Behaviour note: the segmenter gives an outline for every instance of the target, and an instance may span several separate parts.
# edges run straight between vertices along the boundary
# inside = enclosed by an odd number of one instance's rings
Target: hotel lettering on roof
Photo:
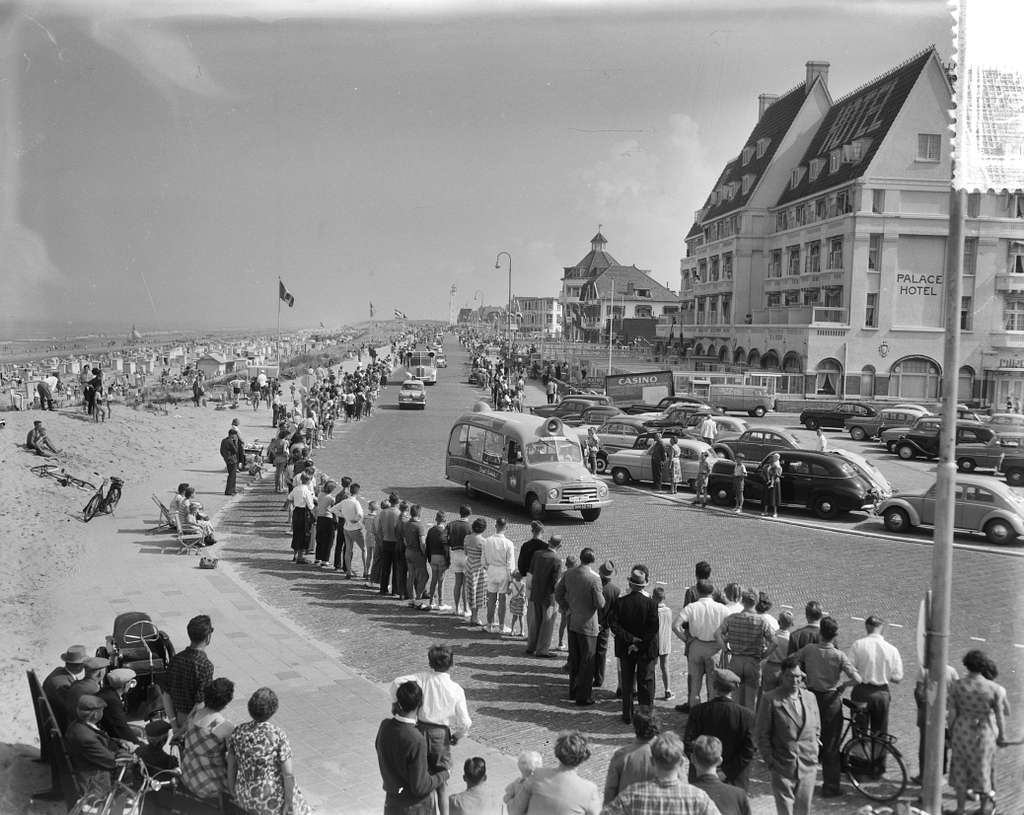
[[[735,158],[727,163],[687,235],[681,267],[680,313],[672,326],[664,318],[658,326],[659,340],[673,334],[685,357],[712,369],[786,373],[780,381],[789,391],[857,399],[892,397],[906,402],[939,398],[944,320],[944,285],[950,179],[950,81],[936,51],[930,48],[834,101],[828,85],[829,62],[806,62],[805,81],[780,96],[761,94],[756,124]],[[962,359],[956,375],[960,400],[976,399],[1002,405],[1009,396],[1024,401],[1024,202],[1019,195],[988,191],[968,196],[960,319]],[[1013,87],[999,100],[1024,116],[1024,88]]]

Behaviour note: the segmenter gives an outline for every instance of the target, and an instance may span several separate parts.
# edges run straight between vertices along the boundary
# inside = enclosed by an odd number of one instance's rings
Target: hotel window
[[[746,174],[742,176],[742,192],[745,196],[750,190],[754,179],[754,176],[750,174]]]
[[[697,298],[696,324],[700,325],[705,323],[704,317],[705,313],[705,304],[706,298],[700,297],[702,298]]]
[[[1014,218],[1024,218],[1024,195],[1016,194],[1008,194],[1006,200],[1006,209],[1009,217]]]
[[[722,255],[722,275],[724,280],[731,280],[733,275],[733,257],[732,253],[727,253]]]
[[[635,291],[635,295],[638,297],[650,298],[651,294],[650,289],[642,288],[636,288]]]
[[[1010,331],[1024,331],[1024,300],[1007,301],[1004,306],[1004,320],[1005,330]]]
[[[938,162],[940,158],[941,138],[940,134],[918,134],[917,160],[921,161]]]
[[[821,291],[817,287],[812,289],[807,289],[803,291],[803,305],[816,305],[820,302],[821,296]]]
[[[843,270],[843,239],[841,236],[828,239],[828,257],[827,268],[831,270]]]
[[[768,277],[773,277],[777,278],[782,276],[782,249],[775,249],[770,251],[769,261]]]
[[[731,320],[731,295],[723,295],[721,301],[721,320],[723,324],[728,324]]]
[[[1018,241],[1009,241],[1009,255],[1008,272],[1016,274],[1024,274],[1024,242]]]
[[[864,323],[865,327],[877,328],[878,324],[878,292],[870,292],[866,294],[865,314]]]
[[[967,237],[964,241],[963,270],[964,276],[976,276],[978,245],[978,237]]]
[[[696,282],[701,283],[707,282],[707,261],[703,259],[698,262],[698,269],[696,278]]]
[[[973,327],[973,298],[969,296],[961,296],[960,323],[960,329],[963,331],[972,331]]]
[[[710,258],[710,269],[709,282],[715,282],[719,280],[719,256],[714,256]]]
[[[976,218],[980,216],[980,207],[981,197],[980,193],[969,193],[967,197],[967,217]]]
[[[824,220],[827,215],[827,202],[825,197],[822,197],[815,200],[814,207],[815,205],[815,216],[816,220]]]
[[[814,241],[806,244],[806,260],[805,273],[812,274],[820,272],[820,241]]]
[[[811,160],[809,170],[810,180],[813,181],[817,179],[825,164],[824,159],[816,158]]]
[[[806,171],[806,167],[800,165],[792,170],[790,184],[791,188],[796,188],[801,182]]]
[[[829,172],[834,173],[838,171],[842,162],[842,148],[837,148],[830,151],[829,158]]]
[[[708,300],[708,324],[714,325],[718,323],[718,297],[710,297]]]
[[[766,305],[770,308],[775,307],[779,307],[781,304],[781,292],[771,292],[767,294]]]
[[[885,209],[885,190],[881,189],[876,189],[872,191],[872,212],[878,214],[884,213]]]
[[[880,233],[874,233],[869,235],[868,262],[868,269],[872,271],[881,271],[881,266],[882,247],[883,235]]]
[[[824,306],[834,308],[842,307],[843,287],[839,286],[840,287],[830,287],[825,289]]]
[[[799,305],[800,299],[800,294],[799,290],[787,290],[785,293],[785,306],[794,306]]]
[[[787,217],[787,210],[781,210],[776,213],[776,230],[781,231],[788,228]]]
[[[792,276],[800,275],[800,246],[792,246],[788,248],[788,274]]]
[[[765,154],[770,141],[771,140],[765,137],[758,140],[756,144],[756,158],[762,158]]]
[[[849,144],[842,147],[842,161],[845,163],[855,163],[860,161],[863,155],[864,142],[859,139]]]
[[[852,209],[850,201],[850,194],[849,190],[841,190],[836,195],[836,210],[839,215],[850,213]]]
[[[794,210],[794,221],[796,226],[803,226],[806,222],[806,206],[803,204],[798,204]]]
[[[742,153],[742,165],[744,166],[748,164],[752,158],[754,154],[754,147],[748,145],[743,148]]]

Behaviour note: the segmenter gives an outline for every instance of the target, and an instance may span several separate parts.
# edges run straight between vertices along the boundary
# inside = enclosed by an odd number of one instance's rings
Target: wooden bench
[[[43,692],[35,671],[27,670],[27,676],[40,738],[40,760],[45,760],[50,764],[51,778],[51,790],[32,795],[32,799],[47,800],[63,799],[69,811],[84,792],[74,772],[66,748],[58,720],[49,701]]]

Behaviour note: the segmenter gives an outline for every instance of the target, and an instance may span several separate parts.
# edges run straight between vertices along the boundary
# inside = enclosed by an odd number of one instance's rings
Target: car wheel
[[[984,531],[986,536],[991,543],[999,545],[1010,543],[1017,537],[1011,525],[1004,520],[1000,519],[994,519],[986,524]]]
[[[539,520],[544,516],[545,511],[544,506],[534,492],[527,495],[525,504],[527,512],[532,519]]]
[[[731,489],[724,487],[715,488],[711,493],[712,502],[719,506],[730,506],[734,503]]]
[[[1005,476],[1006,482],[1008,485],[1017,487],[1024,486],[1024,470],[1015,468],[1006,471]]]
[[[899,444],[896,448],[896,452],[899,457],[904,460],[913,460],[916,456],[916,451],[912,445],[904,443],[905,444]]]
[[[973,472],[976,468],[976,463],[973,459],[967,458],[962,458],[957,461],[957,467],[959,471],[967,473]]]
[[[887,451],[891,454],[895,454],[896,448],[895,442],[889,441],[885,443]]]
[[[759,405],[753,409],[752,413],[751,413],[754,417],[761,418],[765,415],[766,411],[765,407]]]
[[[886,529],[891,532],[898,533],[903,533],[908,531],[912,526],[908,515],[905,510],[898,507],[892,507],[885,511],[883,517],[883,522]]]
[[[629,472],[623,468],[617,467],[612,469],[611,474],[613,482],[618,485],[627,485],[631,480]]]
[[[825,520],[830,520],[836,518],[840,513],[840,509],[834,497],[827,494],[814,497],[812,504],[812,509],[816,516]]]
[[[596,457],[595,466],[595,470],[597,474],[605,474],[608,466],[607,455],[598,454]]]
[[[804,424],[807,430],[813,431],[818,429],[819,425],[818,421],[812,417],[808,417],[804,422]]]
[[[855,441],[862,441],[866,438],[866,434],[863,428],[859,426],[855,426],[850,429],[849,434],[851,438]]]
[[[593,508],[581,510],[582,519],[586,522],[592,522],[597,520],[601,513],[601,508]]]

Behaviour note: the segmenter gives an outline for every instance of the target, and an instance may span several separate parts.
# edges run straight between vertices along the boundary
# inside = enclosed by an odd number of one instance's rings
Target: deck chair
[[[156,526],[146,531],[148,534],[167,533],[176,532],[176,526],[175,521],[170,511],[154,493],[152,499],[159,509],[160,517]]]
[[[199,550],[203,544],[204,534],[200,528],[192,524],[182,524],[179,518],[175,517],[172,518],[178,544],[178,554],[199,554]]]

